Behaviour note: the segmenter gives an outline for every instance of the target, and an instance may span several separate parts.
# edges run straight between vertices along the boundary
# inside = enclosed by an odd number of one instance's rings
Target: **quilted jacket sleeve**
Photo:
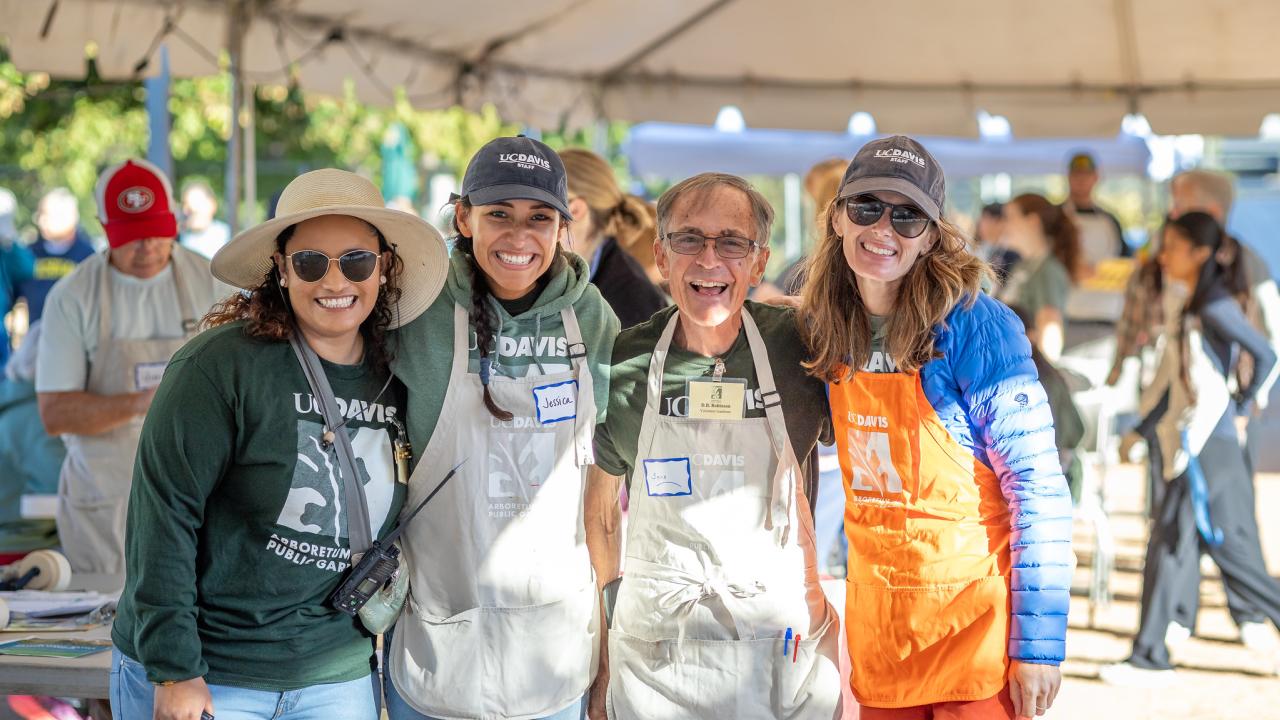
[[[1075,562],[1071,547],[1072,509],[1069,491],[1059,463],[1050,408],[1031,356],[1031,349],[1020,322],[1008,308],[983,295],[971,309],[952,313],[949,347],[944,347],[974,434],[975,444],[986,451],[988,462],[996,474],[1010,509],[1012,617],[1008,650],[1011,659],[1040,664],[1059,664],[1064,658],[1070,584]]]

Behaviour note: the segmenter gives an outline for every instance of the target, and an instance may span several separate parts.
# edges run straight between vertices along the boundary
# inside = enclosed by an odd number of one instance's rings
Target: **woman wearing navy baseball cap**
[[[1059,466],[1050,411],[1020,322],[1009,309],[980,291],[987,265],[966,250],[967,242],[944,217],[945,181],[942,169],[926,149],[910,137],[896,136],[868,142],[851,161],[830,211],[824,238],[812,255],[802,309],[813,374],[826,381],[846,492],[845,530],[849,546],[846,627],[852,666],[852,688],[864,720],[889,720],[924,717],[1005,718],[1044,715],[1059,689],[1072,567],[1070,496]]]
[[[609,354],[620,323],[589,279],[587,262],[561,250],[571,220],[564,164],[550,147],[527,137],[504,137],[488,143],[471,159],[455,204],[455,246],[444,292],[422,316],[399,331],[403,350],[392,367],[409,389],[408,429],[416,457],[405,507],[416,507],[451,467],[460,466],[457,474],[407,530],[402,544],[410,578],[410,595],[387,649],[387,709],[391,718],[579,718],[585,714],[588,689],[597,677],[602,634],[597,577],[611,579],[617,559],[608,560],[596,538],[615,497],[602,498],[586,481],[594,427],[607,406]]]

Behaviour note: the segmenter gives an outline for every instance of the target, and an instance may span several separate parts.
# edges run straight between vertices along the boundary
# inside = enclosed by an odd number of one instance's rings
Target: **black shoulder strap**
[[[325,422],[324,442],[326,448],[331,443],[335,448],[345,497],[349,542],[353,555],[361,555],[369,549],[373,541],[364,488],[357,470],[355,455],[345,428],[341,427],[342,421],[332,390],[319,359],[303,338],[296,326],[290,336],[290,343],[299,361]],[[357,561],[353,556],[352,565]]]

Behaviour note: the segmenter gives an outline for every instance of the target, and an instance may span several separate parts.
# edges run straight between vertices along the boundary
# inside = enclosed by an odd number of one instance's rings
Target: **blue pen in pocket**
[[[793,635],[793,630],[789,626],[786,630],[785,635],[783,649],[783,656],[786,657],[788,656],[788,649],[790,645]]]

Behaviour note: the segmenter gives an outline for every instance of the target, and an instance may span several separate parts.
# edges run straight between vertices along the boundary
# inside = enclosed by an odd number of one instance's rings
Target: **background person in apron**
[[[654,244],[659,267],[669,282],[677,306],[621,334],[614,348],[610,410],[597,436],[597,461],[615,482],[627,475],[630,499],[624,575],[609,631],[609,716],[626,720],[694,718],[831,720],[841,712],[841,690],[838,666],[838,619],[818,584],[815,532],[797,458],[807,458],[828,423],[823,384],[802,368],[804,353],[793,309],[744,302],[750,288],[759,284],[767,264],[772,208],[745,179],[709,172],[684,181],[667,191],[658,202],[660,237]]]
[[[1280,626],[1280,585],[1267,572],[1259,540],[1252,469],[1247,463],[1236,419],[1247,416],[1277,357],[1266,338],[1251,326],[1241,307],[1248,304],[1251,288],[1243,257],[1223,255],[1228,239],[1220,225],[1208,213],[1190,212],[1166,223],[1159,259],[1169,289],[1180,285],[1189,299],[1171,308],[1163,358],[1155,379],[1144,393],[1143,409],[1149,412],[1138,433],[1154,427],[1166,488],[1151,531],[1144,569],[1140,627],[1128,661],[1101,668],[1099,677],[1112,684],[1153,687],[1176,683],[1165,639],[1185,608],[1184,578],[1191,576],[1198,596],[1200,552],[1208,552],[1220,569],[1231,609],[1248,608]],[[1256,373],[1234,393],[1230,385],[1232,370],[1242,351],[1252,359]],[[1132,434],[1121,447],[1133,445]]]
[[[469,163],[455,207],[455,248],[444,293],[421,317],[401,330],[395,371],[409,389],[409,432],[417,458],[406,506],[413,507],[435,488],[440,468],[461,468],[402,538],[410,579],[409,597],[388,647],[385,687],[390,718],[577,718],[584,715],[588,689],[596,678],[600,636],[599,588],[592,572],[604,578],[616,562],[605,563],[587,528],[604,523],[596,511],[609,507],[586,482],[587,467],[593,463],[592,435],[608,396],[608,356],[620,325],[594,285],[584,259],[562,250],[570,221],[564,165],[554,151],[534,139],[499,138],[485,145]]]
[[[1069,191],[1068,199],[1061,205],[1061,209],[1071,217],[1079,228],[1083,270],[1088,276],[1100,261],[1112,258],[1133,256],[1133,252],[1124,239],[1122,227],[1115,216],[1095,204],[1092,193],[1099,179],[1095,158],[1087,152],[1073,154],[1069,161],[1067,175]]]
[[[213,258],[216,276],[247,292],[229,297],[206,318],[207,329],[176,354],[158,389],[143,433],[129,513],[128,577],[112,632],[111,703],[118,719],[199,720],[202,710],[221,719],[375,720],[377,683],[369,678],[375,645],[359,620],[332,608],[326,600],[346,576],[351,560],[350,517],[335,443],[324,444],[327,425],[289,340],[297,331],[316,354],[344,421],[332,431],[349,435],[373,538],[384,536],[395,522],[405,496],[404,476],[397,483],[395,453],[406,390],[391,376],[388,331],[422,313],[441,290],[447,258],[442,236],[418,217],[387,208],[372,182],[342,170],[324,169],[299,176],[284,189],[277,218],[242,232]]]
[[[815,253],[802,311],[815,374],[829,382],[831,410],[847,496],[845,526],[849,544],[846,626],[852,666],[852,688],[864,719],[931,717],[945,708],[948,717],[1005,718],[1043,715],[1060,687],[1072,569],[1070,496],[1058,460],[1050,411],[1021,324],[1009,309],[979,292],[988,267],[968,252],[965,239],[942,215],[946,182],[937,161],[913,138],[895,136],[866,143],[849,165],[825,237]]]
[[[54,286],[46,302],[38,359],[37,387],[39,410],[48,434],[62,434],[68,453],[60,477],[57,525],[63,549],[74,572],[123,573],[124,567],[125,516],[141,424],[170,356],[194,334],[200,318],[228,290],[212,278],[207,260],[174,244],[177,229],[169,181],[158,169],[142,160],[131,160],[104,171],[97,184],[99,214],[109,242],[110,250],[90,257]]]

